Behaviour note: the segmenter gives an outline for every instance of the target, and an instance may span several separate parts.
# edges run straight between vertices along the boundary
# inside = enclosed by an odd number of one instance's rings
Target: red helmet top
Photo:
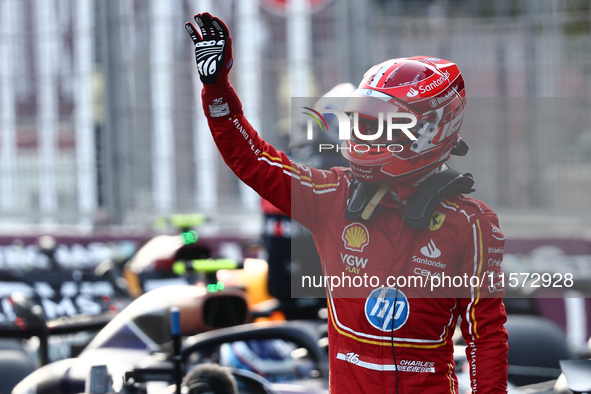
[[[351,139],[347,140],[342,148],[343,155],[349,160],[355,178],[363,182],[382,183],[404,178],[404,182],[418,179],[448,160],[451,151],[458,143],[465,102],[464,80],[456,64],[443,59],[423,56],[388,60],[369,69],[360,84],[345,106],[344,111],[350,114],[352,129]]]

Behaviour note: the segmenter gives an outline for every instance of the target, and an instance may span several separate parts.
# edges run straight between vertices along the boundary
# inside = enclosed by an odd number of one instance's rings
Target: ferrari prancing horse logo
[[[432,215],[430,221],[429,227],[428,227],[431,231],[435,231],[439,229],[445,220],[446,214],[435,211]]]

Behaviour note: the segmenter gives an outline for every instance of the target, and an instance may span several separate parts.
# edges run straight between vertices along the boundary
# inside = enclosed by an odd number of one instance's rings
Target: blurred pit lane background
[[[247,116],[268,141],[285,150],[289,142],[288,111],[290,96],[317,97],[342,81],[357,84],[368,67],[390,58],[424,54],[457,61],[466,79],[468,106],[462,134],[472,149],[467,157],[452,161],[453,166],[476,175],[476,195],[499,212],[506,234],[590,236],[591,140],[589,97],[591,90],[591,6],[586,0],[239,0],[0,0],[0,231],[7,232],[35,228],[52,229],[69,228],[85,232],[114,227],[151,228],[155,217],[180,212],[206,212],[219,225],[255,232],[260,228],[258,197],[234,178],[215,150],[202,113],[192,47],[182,25],[195,13],[208,10],[228,22],[234,41],[235,64],[230,77],[242,99]]]

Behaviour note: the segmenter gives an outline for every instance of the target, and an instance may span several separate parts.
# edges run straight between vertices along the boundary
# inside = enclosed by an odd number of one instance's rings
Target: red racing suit
[[[429,228],[416,229],[404,224],[399,204],[382,204],[370,220],[351,221],[344,218],[352,177],[345,167],[319,170],[291,162],[286,155],[263,141],[244,117],[239,100],[228,81],[215,85],[204,85],[202,96],[204,109],[215,141],[225,161],[238,177],[281,210],[312,231],[326,277],[342,278],[343,286],[328,286],[330,387],[331,393],[395,393],[397,385],[400,393],[458,393],[458,384],[454,370],[452,334],[460,316],[473,393],[503,393],[507,391],[507,333],[503,326],[506,316],[502,298],[504,287],[493,279],[499,278],[504,242],[495,213],[482,202],[456,194],[444,199],[433,214]],[[484,284],[450,288],[434,297],[429,285],[446,276],[456,278],[466,277],[492,278]],[[428,285],[409,287],[400,280],[423,277]],[[303,285],[317,286],[322,278],[302,278]],[[384,283],[387,277],[399,278],[397,282]],[[369,281],[374,276],[380,280]]]

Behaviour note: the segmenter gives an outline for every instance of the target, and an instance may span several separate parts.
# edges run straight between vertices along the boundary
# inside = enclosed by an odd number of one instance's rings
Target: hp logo
[[[368,322],[374,327],[382,331],[388,331],[397,330],[405,324],[409,316],[410,310],[410,306],[407,297],[402,291],[392,288],[382,287],[372,291],[366,300],[365,307],[365,316]]]

